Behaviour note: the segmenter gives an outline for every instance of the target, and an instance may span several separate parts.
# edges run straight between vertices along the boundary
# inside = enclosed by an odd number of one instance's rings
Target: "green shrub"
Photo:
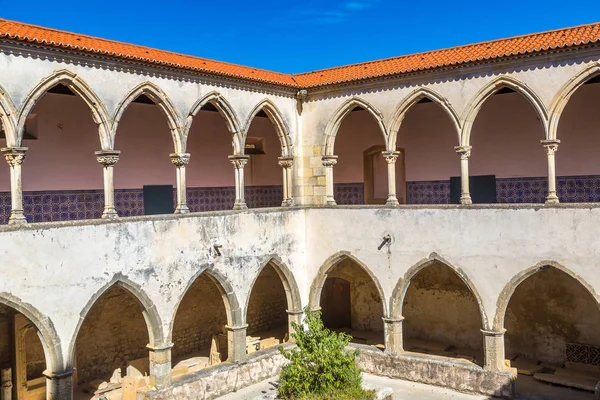
[[[361,371],[355,362],[358,351],[345,351],[346,347],[352,338],[344,333],[337,333],[325,328],[322,321],[320,312],[314,312],[306,308],[304,321],[307,326],[291,323],[295,331],[292,335],[296,342],[297,348],[287,351],[280,346],[279,350],[290,363],[283,367],[280,377],[278,390],[280,398],[299,400],[309,399],[332,400],[365,400],[372,399],[375,394],[371,391],[365,391],[362,387]]]

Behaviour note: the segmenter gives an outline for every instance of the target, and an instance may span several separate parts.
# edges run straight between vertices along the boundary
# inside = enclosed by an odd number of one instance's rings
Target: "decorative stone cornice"
[[[382,154],[387,164],[395,164],[400,154],[400,151],[383,151]]]
[[[113,166],[119,161],[120,151],[118,150],[102,150],[100,151],[96,151],[95,154],[98,162],[105,167]]]
[[[286,168],[291,168],[293,165],[293,157],[278,157],[278,163],[281,167]]]
[[[7,162],[11,167],[22,164],[25,158],[28,147],[8,147],[6,148],[2,148],[1,150],[4,155]]]
[[[190,158],[190,154],[188,153],[172,153],[170,154],[171,162],[178,168],[188,165]]]
[[[455,146],[454,148],[456,152],[460,155],[461,159],[461,160],[465,160],[469,158],[471,154],[471,151],[472,147],[470,146]]]
[[[322,162],[323,166],[328,167],[332,167],[337,164],[338,155],[327,155],[326,156],[322,156]]]
[[[237,169],[243,168],[249,160],[249,156],[247,155],[230,155],[228,157],[230,161],[234,166]]]
[[[547,154],[549,155],[553,155],[558,149],[559,143],[560,145],[560,140],[556,139],[553,139],[549,140],[542,140],[540,141],[546,150]]]

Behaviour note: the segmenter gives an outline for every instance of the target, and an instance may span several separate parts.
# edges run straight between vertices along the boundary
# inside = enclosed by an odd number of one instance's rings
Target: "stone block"
[[[137,396],[137,379],[131,376],[127,376],[122,378],[122,400],[136,400]]]
[[[320,186],[325,186],[326,184],[326,177],[324,176],[319,176],[318,175],[316,184]]]
[[[317,186],[313,187],[313,195],[316,196],[325,196],[326,194],[326,187],[322,186]]]
[[[326,171],[325,167],[324,167],[320,166],[322,167],[317,167],[312,169],[312,175],[315,176],[324,176],[326,175]]]

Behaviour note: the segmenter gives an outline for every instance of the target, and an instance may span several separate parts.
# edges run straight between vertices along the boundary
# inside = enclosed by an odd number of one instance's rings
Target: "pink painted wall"
[[[93,151],[101,149],[96,126],[87,106],[79,97],[55,94],[46,94],[31,112],[37,114],[38,140],[24,141],[23,145],[30,147],[23,168],[23,183],[25,191],[56,190],[101,189],[103,185],[102,168],[97,162]],[[151,184],[170,184],[175,186],[175,169],[168,155],[173,152],[173,143],[165,118],[156,105],[134,103],[125,111],[119,125],[114,147],[121,151],[121,157],[115,168],[115,185],[116,189],[137,188]],[[231,139],[223,118],[218,112],[201,111],[197,116],[190,133],[187,151],[192,154],[187,174],[188,187],[234,186],[233,167],[226,156],[232,154]],[[258,117],[252,123],[249,136],[264,137],[266,154],[252,156],[246,168],[246,185],[282,185],[282,172],[276,161],[281,152],[278,138],[270,119]],[[8,164],[0,162],[0,191],[10,191]]]

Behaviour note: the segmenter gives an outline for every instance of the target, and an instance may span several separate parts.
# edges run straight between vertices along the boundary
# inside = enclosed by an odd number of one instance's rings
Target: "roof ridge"
[[[292,76],[304,76],[312,74],[344,68],[395,60],[406,57],[410,57],[451,50],[455,50],[495,43],[526,38],[534,36],[556,33],[562,31],[568,31],[586,27],[600,26],[600,21],[596,22],[544,31],[534,32],[513,36],[487,40],[478,42],[440,48],[388,57],[379,59],[371,60],[348,64],[341,65],[299,73],[292,74]]]

